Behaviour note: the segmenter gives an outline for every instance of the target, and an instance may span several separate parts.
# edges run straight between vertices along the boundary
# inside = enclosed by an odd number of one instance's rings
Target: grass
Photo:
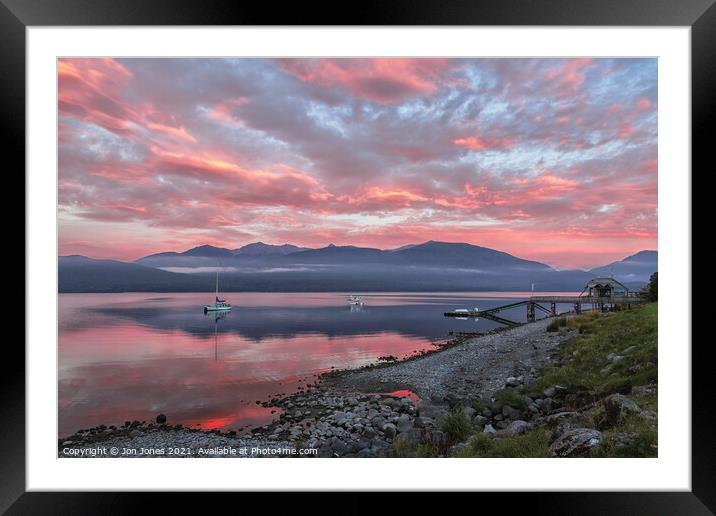
[[[517,388],[507,388],[497,393],[495,397],[496,400],[504,405],[508,405],[516,409],[523,411],[527,409],[528,403],[521,389]]]
[[[473,436],[468,443],[468,447],[459,454],[460,457],[473,457],[496,458],[501,457],[524,458],[537,458],[549,456],[550,437],[551,433],[548,429],[541,427],[522,435],[503,438],[494,438],[485,433],[478,433]]]
[[[590,457],[657,457],[658,434],[655,422],[649,421],[635,414],[625,417],[623,422],[609,429],[604,430],[602,443],[591,450]],[[619,434],[632,434],[632,438],[626,443],[620,443],[618,438]]]
[[[548,325],[546,329],[547,332],[557,332],[561,328],[568,326],[568,322],[566,317],[561,317],[551,321]]]
[[[410,442],[405,436],[399,435],[394,439],[392,446],[392,452],[391,456],[404,458],[407,457],[415,456],[412,444]]]
[[[545,368],[542,373],[537,386],[541,389],[555,385],[584,385],[600,399],[615,392],[629,394],[634,386],[657,384],[658,353],[657,338],[658,316],[658,303],[647,303],[628,310],[608,313],[591,313],[569,320],[568,325],[578,329],[580,335],[561,348],[562,365]],[[606,426],[603,406],[598,403],[596,407],[584,414],[590,427],[603,431],[602,443],[590,451],[590,457],[657,457],[657,422],[632,413],[612,428]],[[657,394],[642,395],[632,397],[643,410],[657,410]],[[611,355],[624,357],[616,361],[607,359]]]
[[[650,303],[628,310],[603,314],[590,314],[576,318],[568,323],[579,328],[580,335],[561,348],[562,364],[544,370],[539,381],[539,388],[545,388],[552,385],[583,385],[599,394],[605,395],[614,392],[628,392],[632,386],[657,383],[657,330],[658,308],[656,303]],[[606,357],[611,354],[619,355],[625,358],[611,363]],[[627,354],[623,351],[632,347],[632,351]]]
[[[441,422],[440,428],[445,434],[450,442],[455,443],[464,441],[470,436],[474,429],[470,420],[461,407],[455,407],[446,414]]]
[[[477,399],[472,402],[472,408],[479,414],[483,412],[487,407],[487,405],[484,401],[480,399]]]

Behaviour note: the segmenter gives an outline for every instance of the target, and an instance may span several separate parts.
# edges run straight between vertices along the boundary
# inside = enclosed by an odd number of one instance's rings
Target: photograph
[[[658,57],[567,57],[57,57],[57,436],[57,458],[304,458],[658,458]]]

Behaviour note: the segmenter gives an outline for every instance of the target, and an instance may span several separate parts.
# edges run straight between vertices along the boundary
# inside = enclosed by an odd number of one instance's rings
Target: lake
[[[365,295],[363,307],[350,307],[343,293],[227,293],[223,295],[235,308],[220,316],[203,313],[202,307],[213,300],[213,294],[181,293],[59,294],[59,437],[69,435],[82,428],[104,425],[120,425],[126,420],[153,421],[157,414],[166,413],[169,424],[182,424],[199,428],[228,430],[263,425],[279,415],[255,402],[290,393],[316,380],[315,376],[333,368],[353,368],[378,361],[378,357],[390,355],[400,358],[434,347],[435,342],[445,341],[450,331],[487,331],[500,325],[488,320],[459,320],[442,317],[444,312],[458,308],[488,308],[528,297],[528,292],[452,293],[373,293]],[[525,306],[501,312],[500,316],[517,321],[526,321]]]

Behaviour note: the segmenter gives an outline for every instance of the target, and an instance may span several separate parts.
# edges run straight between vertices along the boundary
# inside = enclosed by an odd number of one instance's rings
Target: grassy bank
[[[649,303],[633,309],[605,314],[591,313],[565,321],[567,327],[577,328],[580,335],[561,349],[561,364],[545,369],[542,373],[538,387],[543,389],[553,385],[582,385],[601,394],[617,392],[628,393],[633,387],[657,382],[657,303]],[[625,357],[616,361],[608,360],[610,355]]]
[[[545,331],[569,332],[573,336],[560,349],[558,359],[542,370],[536,384],[502,389],[492,400],[474,400],[470,407],[455,407],[442,421],[440,439],[427,438],[415,449],[397,441],[394,453],[399,456],[519,457],[579,456],[586,457],[657,457],[657,331],[658,303],[648,303],[629,310],[606,313],[589,313],[575,317],[556,319]],[[570,448],[569,438],[573,438],[578,444]],[[500,428],[494,433],[492,424]],[[584,440],[585,435],[593,438]]]

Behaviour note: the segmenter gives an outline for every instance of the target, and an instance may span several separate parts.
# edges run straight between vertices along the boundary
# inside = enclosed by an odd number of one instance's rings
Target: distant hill
[[[484,269],[497,269],[550,270],[550,267],[542,263],[519,258],[504,252],[470,244],[429,241],[421,244],[411,245],[392,250],[384,250],[366,247],[329,245],[318,249],[308,249],[288,244],[277,246],[259,242],[250,244],[233,251],[206,245],[194,248],[181,253],[172,252],[158,253],[139,259],[136,263],[154,267],[166,268],[219,267],[244,266],[265,267],[311,265],[325,265],[330,266],[353,265],[411,266],[449,268]]]
[[[162,252],[146,256],[135,261],[134,263],[150,267],[159,268],[179,267],[186,268],[211,267],[224,266],[234,261],[234,252],[229,249],[217,247],[209,245],[202,245],[183,252]]]
[[[71,255],[58,257],[58,292],[86,292],[171,291],[178,292],[185,291],[210,290],[211,284],[206,279],[192,275],[174,273],[136,264],[112,260],[97,260],[78,255]]]
[[[285,255],[310,249],[289,244],[277,245],[266,244],[262,242],[257,242],[255,243],[251,243],[233,251],[233,255],[244,256],[255,256],[278,255]]]
[[[407,264],[437,267],[469,268],[474,269],[487,269],[514,268],[528,270],[551,270],[548,265],[534,261],[521,259],[507,253],[484,247],[463,243],[450,243],[434,241],[429,241],[422,244],[412,246],[393,251],[392,256],[397,257]]]
[[[162,252],[146,256],[135,261],[135,263],[157,268],[194,268],[205,267],[250,266],[260,265],[264,259],[274,256],[281,256],[305,250],[304,248],[288,244],[280,245],[271,245],[260,242],[256,242],[234,250],[208,245],[198,246],[183,252]]]
[[[188,250],[180,254],[187,256],[197,256],[213,258],[227,258],[233,256],[233,252],[229,249],[221,248],[209,245],[203,245]]]
[[[596,276],[607,276],[614,277],[623,283],[640,284],[648,282],[651,275],[658,270],[658,252],[651,250],[644,250],[618,261],[599,267],[590,270],[590,272]]]
[[[364,264],[387,264],[389,253],[379,249],[350,246],[336,246],[332,244],[319,249],[312,249],[290,254],[284,256],[278,261],[284,265],[289,264],[301,265],[306,264],[341,265]]]
[[[347,265],[363,264],[368,265],[428,267],[444,268],[491,269],[517,268],[527,270],[550,270],[549,266],[533,261],[520,259],[509,254],[491,249],[470,244],[429,241],[422,244],[412,245],[393,250],[384,250],[363,247],[330,245],[324,248],[293,253],[284,257],[281,263],[304,264]]]

